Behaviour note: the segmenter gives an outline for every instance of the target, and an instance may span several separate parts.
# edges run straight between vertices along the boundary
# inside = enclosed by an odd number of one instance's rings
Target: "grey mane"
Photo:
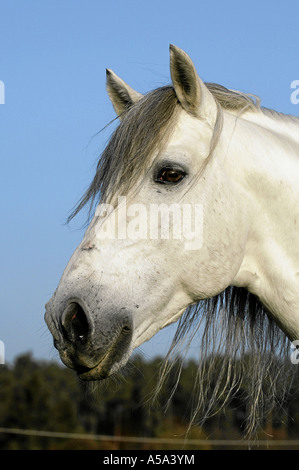
[[[236,91],[228,89],[221,85],[213,83],[205,83],[205,84],[216,100],[224,110],[234,110],[239,111],[252,110],[256,110],[260,109],[260,100],[257,96]]]

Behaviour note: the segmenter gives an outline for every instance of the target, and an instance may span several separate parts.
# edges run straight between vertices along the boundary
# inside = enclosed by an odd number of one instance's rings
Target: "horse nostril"
[[[65,337],[72,342],[83,343],[86,341],[90,328],[86,315],[82,307],[76,302],[71,302],[64,312],[62,316],[62,326],[63,332]]]

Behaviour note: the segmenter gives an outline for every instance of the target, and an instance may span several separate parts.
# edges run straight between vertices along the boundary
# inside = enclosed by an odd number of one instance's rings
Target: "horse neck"
[[[286,191],[292,189],[293,193],[298,195],[299,183],[299,118],[283,117],[278,113],[258,111],[247,112],[240,116],[224,112],[224,128],[222,134],[221,153],[225,156],[224,164],[228,166],[228,171],[235,176],[237,182],[239,182],[242,188],[246,188],[254,197],[258,196],[260,203],[263,199],[269,208],[269,198],[286,196]],[[297,207],[298,198],[295,202]]]
[[[286,117],[266,115],[262,111],[255,113],[247,113],[242,117],[226,115],[224,121],[224,129],[226,144],[225,158],[223,163],[239,191],[240,203],[240,210],[244,210],[248,215],[248,235],[245,243],[244,258],[239,271],[233,281],[233,285],[244,287],[259,297],[288,336],[293,339],[299,339],[299,212],[298,208],[299,192],[299,122]]]
[[[285,138],[290,140],[299,146],[299,117],[296,117],[279,113],[275,111],[264,108],[259,109],[261,110],[252,111],[244,113],[242,117],[243,119],[256,124],[260,127],[262,127],[281,136],[281,138]]]

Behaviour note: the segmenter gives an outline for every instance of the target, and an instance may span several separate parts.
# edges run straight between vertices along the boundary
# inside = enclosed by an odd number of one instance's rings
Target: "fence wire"
[[[253,440],[255,441],[227,439],[229,440],[217,439],[184,439],[143,437],[133,436],[118,436],[110,435],[88,434],[79,433],[59,432],[26,429],[10,428],[0,427],[0,433],[5,434],[22,435],[40,437],[63,439],[91,440],[100,441],[126,443],[153,444],[157,445],[190,446],[198,447],[198,448],[209,445],[212,447],[234,447],[267,448],[276,447],[292,449],[299,449],[299,440]]]

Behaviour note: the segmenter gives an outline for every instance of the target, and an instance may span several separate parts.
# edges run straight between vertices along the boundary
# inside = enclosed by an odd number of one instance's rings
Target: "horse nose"
[[[71,302],[63,313],[62,318],[62,332],[65,339],[70,342],[74,345],[78,344],[83,345],[88,342],[92,328],[90,321],[87,315],[82,307],[76,302]]]
[[[112,374],[127,361],[132,350],[133,320],[131,312],[123,309],[114,310],[97,310],[78,300],[61,301],[56,295],[46,306],[45,320],[54,338],[54,345],[58,351],[62,362],[67,366],[75,370],[81,380],[101,380]]]

